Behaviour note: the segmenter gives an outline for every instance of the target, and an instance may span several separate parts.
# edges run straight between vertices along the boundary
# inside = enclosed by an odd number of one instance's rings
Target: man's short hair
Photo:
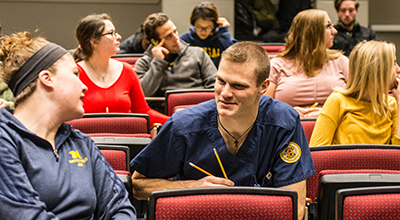
[[[144,31],[146,36],[146,39],[150,41],[151,43],[151,39],[157,40],[160,41],[159,33],[156,30],[157,27],[163,26],[166,22],[170,20],[168,16],[166,14],[159,12],[161,13],[154,13],[149,15],[146,19],[143,24]]]
[[[336,11],[339,11],[340,7],[342,3],[342,2],[347,1],[354,1],[355,3],[355,7],[358,11],[359,4],[358,0],[335,0],[334,4],[335,6]]]
[[[268,53],[257,43],[248,41],[244,41],[238,43],[231,46],[222,53],[221,58],[227,61],[235,63],[252,63],[255,67],[254,73],[256,76],[256,85],[259,86],[269,77],[270,67],[270,61]]]

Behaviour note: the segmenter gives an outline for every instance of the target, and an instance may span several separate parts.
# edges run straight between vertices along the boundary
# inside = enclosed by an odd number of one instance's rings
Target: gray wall
[[[316,3],[316,8],[327,11],[332,23],[337,23],[338,19],[338,18],[335,7],[334,6],[334,1],[332,0],[317,0]],[[359,4],[360,4],[358,13],[356,18],[361,25],[365,26],[369,26],[369,21],[368,17],[369,15],[369,0],[358,0]]]
[[[371,27],[376,31],[378,37],[382,40],[393,42],[396,46],[396,50],[397,59],[400,60],[400,10],[399,12],[400,6],[400,0],[369,0],[369,19]]]
[[[109,13],[118,32],[122,35],[122,40],[133,34],[147,16],[152,13],[161,11],[161,0],[147,0],[145,1],[135,0],[69,0],[65,1],[61,0],[47,0],[42,1],[28,0],[23,1],[19,0],[14,0],[10,1],[0,0],[0,21],[2,25],[2,35],[9,34],[18,31],[22,31],[26,30],[31,31],[39,30],[38,35],[47,38],[49,41],[57,43],[68,49],[76,48],[78,43],[75,37],[75,32],[76,26],[79,20],[89,14],[96,13]]]
[[[124,39],[133,34],[146,17],[150,14],[156,12],[163,11],[170,15],[172,19],[178,26],[178,30],[182,33],[186,31],[189,25],[189,15],[196,2],[195,0],[84,0],[0,0],[0,21],[2,25],[2,34],[9,34],[18,31],[28,30],[30,31],[39,30],[39,35],[45,37],[49,40],[59,44],[68,49],[74,48],[78,45],[75,36],[75,29],[78,21],[85,16],[92,13],[101,13],[105,12],[110,14],[117,29]],[[393,42],[398,46],[397,55],[400,60],[400,0],[361,0],[359,19],[362,25],[369,26],[377,31],[378,37]],[[230,32],[234,31],[233,8],[233,0],[214,0],[221,15],[227,17],[231,24]],[[333,22],[335,22],[337,18],[334,13],[333,0],[316,0],[317,8],[327,9]]]

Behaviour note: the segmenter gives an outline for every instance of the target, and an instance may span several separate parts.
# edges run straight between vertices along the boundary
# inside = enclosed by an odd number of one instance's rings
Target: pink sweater
[[[324,104],[329,95],[333,92],[333,88],[336,86],[344,87],[346,84],[348,76],[348,58],[343,55],[336,59],[329,61],[327,65],[324,65],[320,73],[314,77],[308,77],[300,70],[295,76],[294,73],[297,67],[294,62],[294,60],[289,60],[285,58],[273,58],[271,61],[271,67],[269,79],[276,85],[275,98],[291,105],[292,106],[309,107],[316,102],[318,102],[320,106]]]

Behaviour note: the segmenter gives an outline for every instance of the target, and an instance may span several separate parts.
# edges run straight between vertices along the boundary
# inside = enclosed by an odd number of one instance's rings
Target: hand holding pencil
[[[217,186],[214,184],[225,186],[232,186],[235,184],[230,180],[229,180],[226,173],[218,154],[215,148],[213,149],[214,153],[225,178],[225,179],[219,178],[221,177],[216,177],[212,174],[200,167],[191,162],[189,162],[189,165],[201,172],[202,172],[208,176],[203,178],[199,180],[198,180],[202,187],[207,186]],[[196,186],[199,186],[197,183]]]
[[[321,107],[317,107],[319,103],[317,102],[316,102],[309,107],[294,107],[294,108],[299,114],[301,118],[314,118],[318,117],[319,114],[321,110]]]
[[[315,102],[314,104],[309,107],[309,109],[311,109],[315,108],[318,104],[318,102]]]
[[[202,172],[207,175],[207,176],[196,181],[190,186],[193,187],[219,187],[234,186],[234,182],[228,179],[223,178],[219,177],[216,177],[207,171],[194,164],[191,162],[189,162],[189,165],[193,167],[199,171]]]
[[[211,176],[206,176],[202,178],[193,182],[190,186],[191,187],[224,187],[233,186],[235,185],[233,181],[225,179],[226,178]]]

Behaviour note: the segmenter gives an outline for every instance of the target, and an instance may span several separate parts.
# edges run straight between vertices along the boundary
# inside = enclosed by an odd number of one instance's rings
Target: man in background
[[[371,28],[361,26],[356,19],[356,16],[358,12],[359,2],[355,0],[334,0],[335,8],[339,18],[338,23],[334,27],[338,32],[335,37],[334,42],[332,49],[342,50],[347,57],[349,56],[353,48],[360,42],[364,40],[372,40],[376,39],[376,34]]]
[[[217,71],[216,67],[206,52],[202,48],[189,46],[187,43],[179,39],[179,35],[174,24],[165,13],[155,13],[148,16],[143,24],[145,35],[150,44],[149,48],[145,51],[144,56],[137,61],[134,68],[139,77],[145,96],[164,97],[165,91],[177,89],[187,89],[191,88],[196,89],[213,88]]]
[[[129,53],[144,53],[144,52],[148,47],[150,43],[146,38],[145,35],[142,24],[139,29],[132,35],[120,43],[120,50],[118,53],[122,54]]]

